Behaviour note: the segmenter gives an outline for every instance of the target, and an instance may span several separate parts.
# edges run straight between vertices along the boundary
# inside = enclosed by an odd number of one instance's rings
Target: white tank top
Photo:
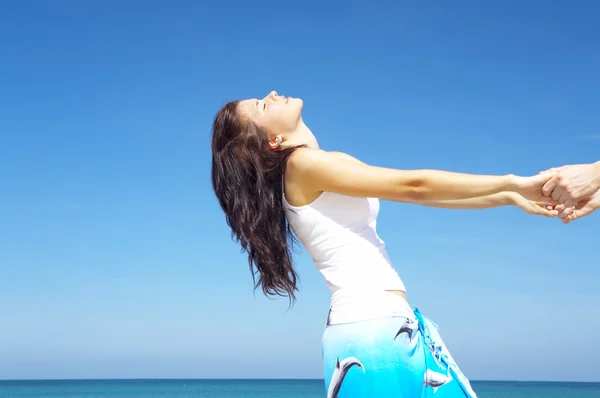
[[[392,264],[385,249],[385,243],[377,234],[376,227],[379,210],[379,200],[375,198],[353,197],[331,192],[323,192],[317,199],[305,206],[291,206],[283,195],[285,213],[292,230],[307,251],[332,292],[328,324],[342,323],[397,314],[404,315],[411,311],[406,301],[399,296],[384,291],[395,290],[405,291],[405,286]]]

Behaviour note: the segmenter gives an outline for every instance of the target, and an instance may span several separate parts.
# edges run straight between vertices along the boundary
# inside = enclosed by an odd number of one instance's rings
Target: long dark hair
[[[248,261],[254,284],[254,291],[261,285],[264,295],[288,296],[291,304],[295,299],[298,277],[292,262],[292,249],[296,242],[285,215],[282,201],[283,189],[283,176],[288,158],[296,148],[270,149],[267,130],[257,125],[239,112],[239,101],[231,101],[221,108],[215,117],[212,130],[212,185],[232,233],[232,238],[240,242],[243,252],[248,252]]]

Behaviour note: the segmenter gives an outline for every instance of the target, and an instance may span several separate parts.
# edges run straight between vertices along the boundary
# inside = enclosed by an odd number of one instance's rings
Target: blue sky
[[[598,121],[600,5],[588,0],[569,6],[559,2],[439,2],[434,5],[399,2],[191,2],[135,2],[62,0],[50,2],[26,0],[4,4],[0,17],[0,308],[0,379],[45,378],[212,377],[322,377],[320,342],[330,293],[304,250],[296,258],[302,286],[296,306],[288,311],[286,299],[270,300],[254,292],[246,261],[231,237],[210,187],[210,126],[216,110],[229,99],[264,96],[270,89],[305,100],[304,117],[325,150],[345,151],[371,164],[401,168],[433,168],[463,172],[528,175],[552,166],[600,160],[600,127]],[[435,320],[455,358],[470,379],[567,380],[600,380],[597,370],[600,295],[597,244],[600,213],[564,227],[558,220],[532,217],[512,208],[477,211],[453,211],[382,202],[378,229],[407,288],[410,301]]]

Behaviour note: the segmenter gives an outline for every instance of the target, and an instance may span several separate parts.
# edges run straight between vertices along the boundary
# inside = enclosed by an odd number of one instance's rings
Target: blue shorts
[[[413,318],[396,316],[341,324],[328,325],[323,334],[322,345],[327,398],[388,398],[418,398],[433,397],[437,398],[476,397],[467,378],[461,372],[440,337],[437,326],[428,318],[415,309]]]

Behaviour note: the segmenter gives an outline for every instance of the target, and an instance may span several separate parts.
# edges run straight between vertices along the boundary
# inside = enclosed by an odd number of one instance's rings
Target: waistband
[[[414,312],[408,303],[403,297],[393,293],[382,290],[352,289],[341,289],[334,292],[331,298],[329,312],[326,323],[326,326],[394,316],[414,318]]]

